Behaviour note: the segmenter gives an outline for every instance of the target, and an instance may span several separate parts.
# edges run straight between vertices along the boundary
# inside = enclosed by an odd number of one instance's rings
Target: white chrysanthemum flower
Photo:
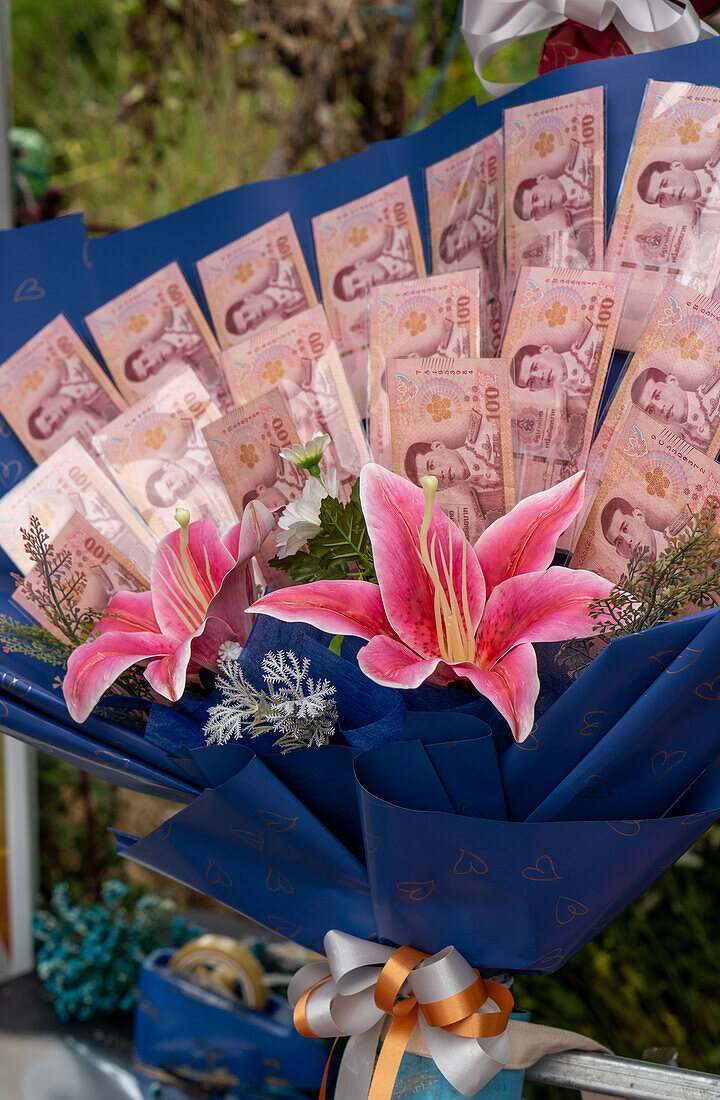
[[[304,487],[302,496],[286,506],[279,520],[275,533],[278,557],[282,558],[291,556],[302,548],[320,529],[320,507],[322,500],[329,496],[337,497],[338,487],[337,474],[333,471],[325,476],[325,485],[315,478],[309,478]]]
[[[307,469],[318,465],[321,458],[331,441],[331,437],[327,433],[315,432],[311,440],[304,444],[297,444],[281,449],[280,454],[284,459],[293,463],[298,467]]]
[[[220,645],[218,653],[219,660],[233,661],[237,661],[241,655],[242,647],[238,641],[228,640]]]

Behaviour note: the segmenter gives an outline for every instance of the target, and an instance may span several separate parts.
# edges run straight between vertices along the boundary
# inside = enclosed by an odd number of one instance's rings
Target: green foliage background
[[[35,127],[54,145],[54,180],[63,187],[68,206],[85,210],[91,228],[99,231],[136,224],[262,175],[298,93],[299,79],[286,64],[264,60],[248,14],[253,0],[13,0],[15,123]],[[712,831],[650,891],[555,976],[517,982],[518,1004],[531,1010],[535,1020],[587,1032],[619,1053],[637,1057],[648,1047],[678,1047],[682,1064],[720,1072],[720,940],[717,933],[719,831]],[[46,759],[42,765],[44,885],[66,876],[92,887],[87,879],[85,805],[95,806],[95,869],[102,875],[115,863],[104,830],[117,810],[114,792],[93,780],[88,791],[73,770]],[[458,5],[455,0],[418,0],[414,12],[400,125],[409,129],[444,113],[480,90],[463,44],[449,60],[445,57]],[[328,117],[291,168],[304,170],[363,147],[358,134],[359,103],[342,94],[327,109]],[[538,39],[509,47],[493,65],[495,79],[529,80],[536,71],[540,44]],[[560,1091],[527,1087],[527,1097],[560,1097]]]

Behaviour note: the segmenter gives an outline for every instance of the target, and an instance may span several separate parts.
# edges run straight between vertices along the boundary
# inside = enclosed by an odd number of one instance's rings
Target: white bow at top
[[[485,63],[498,50],[524,36],[542,30],[548,30],[569,18],[596,30],[605,30],[612,21],[633,53],[640,53],[687,44],[718,34],[713,28],[701,20],[688,0],[464,0],[462,32],[475,64],[475,70],[490,95],[500,95],[517,88],[517,84],[499,84],[484,79],[482,74]]]
[[[509,1060],[511,1047],[506,1027],[514,1001],[508,989],[497,982],[484,981],[453,946],[431,956],[409,947],[389,948],[332,929],[324,938],[327,960],[306,965],[292,978],[288,991],[298,1032],[309,1037],[349,1037],[338,1075],[336,1095],[345,1100],[390,1100],[399,1064],[412,1032],[418,1025],[432,1059],[448,1082],[465,1097],[473,1097]],[[388,1017],[391,1023],[375,1066],[375,1054]]]

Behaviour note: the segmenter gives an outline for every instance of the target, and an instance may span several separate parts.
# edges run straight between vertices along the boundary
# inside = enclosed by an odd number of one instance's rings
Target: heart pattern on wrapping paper
[[[302,926],[289,921],[283,918],[271,914],[266,917],[266,923],[269,928],[279,934],[291,939],[298,935],[302,929]]]
[[[380,838],[376,835],[366,833],[364,836],[364,841],[366,852],[369,855],[375,854],[379,848]]]
[[[167,820],[160,825],[156,830],[156,834],[159,839],[164,840],[168,839],[172,831],[172,820]]]
[[[688,754],[685,750],[677,750],[671,753],[661,750],[652,756],[651,765],[651,770],[656,779],[662,780],[667,772],[682,762]]]
[[[582,916],[588,913],[588,907],[577,900],[562,896],[557,900],[555,918],[558,923],[564,925],[572,922],[576,916]]]
[[[562,877],[558,874],[551,857],[547,855],[540,855],[536,860],[534,865],[526,867],[522,871],[522,876],[527,880],[546,883],[558,880]]]
[[[269,811],[259,810],[258,814],[265,824],[268,829],[275,832],[283,832],[288,831],[295,827],[298,817],[291,818]]]
[[[698,684],[695,690],[696,696],[706,701],[720,701],[720,675],[709,681]]]
[[[276,871],[269,865],[265,883],[266,889],[271,892],[281,892],[289,895],[294,893],[294,888],[287,877]]]
[[[117,769],[123,771],[129,767],[130,762],[128,758],[124,756],[120,756],[106,749],[97,749],[94,753],[96,759],[102,763],[108,764]]]
[[[716,816],[716,812],[713,810],[708,811],[704,811],[693,813],[682,818],[681,825],[684,826],[695,824],[705,818],[712,818]]]
[[[454,873],[458,875],[465,875],[470,874],[483,875],[488,872],[488,865],[483,859],[472,852],[464,849],[460,849],[460,855],[454,866]]]
[[[537,730],[537,722],[532,730],[523,741],[515,744],[515,748],[525,751],[533,751],[539,749],[539,743],[535,735],[535,731]]]
[[[622,820],[620,821],[607,821],[606,824],[615,832],[622,836],[630,837],[635,836],[640,832],[640,820]]]
[[[221,885],[227,887],[232,887],[232,878],[224,868],[211,858],[209,858],[207,868],[205,873],[205,877],[208,882],[214,885]]]
[[[21,478],[23,471],[21,462],[18,460],[11,460],[7,462],[0,462],[0,484],[6,489],[13,487]]]
[[[572,794],[577,797],[592,798],[600,798],[609,797],[610,791],[606,780],[601,775],[590,775],[581,786],[572,788]]]
[[[584,717],[584,725],[579,732],[579,737],[585,737],[594,736],[600,732],[605,732],[608,727],[608,721],[611,717],[608,711],[589,711]]]
[[[263,850],[264,844],[264,838],[248,831],[235,829],[228,830],[230,835],[234,836],[258,851]]]
[[[36,277],[29,277],[19,284],[14,294],[14,303],[19,303],[23,301],[33,301],[40,300],[45,297],[45,291],[38,281]]]
[[[528,969],[538,970],[551,969],[563,961],[564,958],[562,949],[559,947],[551,949],[535,960],[529,965]]]
[[[410,881],[396,884],[396,888],[401,892],[407,895],[409,900],[416,901],[421,901],[425,900],[431,895],[435,888],[435,884],[434,880],[429,880],[424,882],[412,882]]]

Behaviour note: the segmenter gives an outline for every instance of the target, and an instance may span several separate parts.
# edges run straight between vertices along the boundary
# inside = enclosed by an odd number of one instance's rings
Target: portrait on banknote
[[[504,116],[506,258],[508,283],[511,288],[520,267],[526,265],[579,268],[601,268],[604,242],[604,96],[602,87],[587,90],[507,109]]]
[[[720,499],[720,465],[673,431],[650,417],[647,413],[631,405],[621,423],[604,473],[578,537],[571,561],[572,567],[593,569],[615,582],[619,579],[633,556],[642,553],[653,562],[666,551],[672,539],[679,535],[708,501]]]
[[[285,213],[200,260],[196,266],[221,345],[228,348],[251,333],[256,333],[307,310],[317,299],[290,213]]]
[[[672,276],[697,292],[712,297],[720,274],[720,89],[675,82],[649,81],[630,153],[606,251],[606,267],[636,272],[629,296],[629,309],[620,334],[621,347],[634,348],[655,294],[661,288],[663,277]]]
[[[41,462],[69,439],[75,437],[87,447],[95,432],[126,408],[126,403],[65,318],[61,314],[43,328],[0,367],[0,411],[36,461]]]

